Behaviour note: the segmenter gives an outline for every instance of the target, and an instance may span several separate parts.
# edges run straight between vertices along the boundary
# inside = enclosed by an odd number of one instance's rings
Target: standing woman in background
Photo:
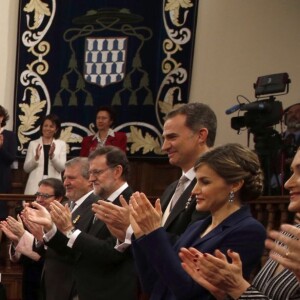
[[[42,179],[50,177],[62,179],[61,174],[65,167],[66,159],[66,143],[63,141],[58,139],[61,132],[61,123],[57,115],[50,114],[45,116],[41,123],[40,127],[41,137],[38,139],[30,142],[24,164],[24,169],[29,175],[24,194],[28,194],[32,195],[35,194],[38,188],[38,184]]]
[[[122,132],[117,132],[112,129],[113,124],[115,120],[115,112],[111,106],[102,106],[98,108],[96,115],[96,126],[98,130],[95,135],[91,135],[83,138],[81,146],[80,156],[87,157],[89,156],[90,152],[94,151],[97,147],[110,146],[115,146],[126,152],[127,138],[126,133]]]
[[[8,112],[5,108],[0,105],[0,193],[11,193],[11,184],[12,180],[11,165],[16,158],[17,147],[17,143],[15,134],[11,131],[4,129],[9,118]],[[8,212],[7,203],[3,201],[0,201],[0,220],[6,219]]]

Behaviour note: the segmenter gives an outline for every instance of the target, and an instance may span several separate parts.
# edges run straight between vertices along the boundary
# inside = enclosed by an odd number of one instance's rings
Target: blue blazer
[[[248,206],[245,206],[240,209],[231,215],[213,230],[203,237],[200,236],[211,222],[211,215],[203,220],[194,223],[188,227],[173,247],[164,228],[159,228],[150,234],[133,241],[133,251],[138,270],[138,274],[141,281],[143,290],[151,295],[150,299],[155,300],[169,300],[212,299],[211,294],[195,282],[182,268],[178,253],[181,247],[194,247],[200,251],[206,253],[212,253],[217,249],[221,250],[224,254],[229,248],[239,253],[243,264],[243,273],[246,278],[249,277],[250,273],[259,262],[264,248],[264,242],[266,235],[264,227],[256,220],[252,217]]]

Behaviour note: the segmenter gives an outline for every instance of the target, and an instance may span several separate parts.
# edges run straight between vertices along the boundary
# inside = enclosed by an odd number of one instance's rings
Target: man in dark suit
[[[66,196],[69,201],[69,207],[72,203],[73,208],[71,209],[70,216],[73,226],[83,231],[87,231],[93,221],[93,217],[90,212],[92,203],[93,203],[100,198],[93,194],[92,184],[89,181],[89,163],[87,158],[77,157],[66,162],[64,174],[64,185],[66,189]],[[76,292],[75,283],[73,275],[73,264],[76,257],[65,253],[58,248],[54,249],[47,246],[45,249],[44,245],[40,245],[35,249],[45,256],[44,265],[42,276],[42,280],[43,298],[49,300],[64,300],[71,299]]]
[[[214,144],[216,134],[217,122],[216,116],[209,106],[199,103],[188,103],[168,113],[164,126],[163,133],[164,141],[162,148],[168,155],[170,164],[181,168],[185,181],[180,195],[177,194],[176,190],[179,181],[174,182],[167,187],[161,198],[161,203],[163,214],[162,226],[176,239],[178,235],[182,234],[190,223],[208,215],[195,210],[196,203],[195,198],[191,197],[191,192],[196,182],[195,173],[193,167],[198,157],[203,153],[209,150]],[[108,227],[111,231],[122,243],[116,247],[119,251],[123,251],[131,242],[131,237],[132,231],[128,228],[129,224],[128,212],[126,208],[99,201],[99,205],[93,205],[96,216],[106,223]]]
[[[55,249],[64,249],[65,253],[71,253],[77,257],[74,263],[74,269],[73,273],[76,283],[77,297],[82,300],[115,299],[132,300],[137,299],[137,280],[130,251],[119,252],[114,249],[116,241],[107,228],[105,223],[95,218],[93,212],[90,212],[93,219],[92,225],[86,232],[76,229],[70,220],[67,210],[60,203],[55,203],[52,208],[51,216],[39,206],[37,211],[32,211],[32,215],[36,217],[39,213],[40,221],[47,233],[45,237],[48,246]],[[102,199],[112,202],[116,205],[120,205],[118,196],[122,195],[127,201],[133,192],[128,185],[127,181],[129,170],[129,163],[125,153],[117,147],[110,146],[97,149],[89,155],[90,168],[89,171],[90,176],[89,179],[93,184],[95,194]],[[53,230],[53,221],[59,230]],[[37,218],[33,218],[36,222]]]

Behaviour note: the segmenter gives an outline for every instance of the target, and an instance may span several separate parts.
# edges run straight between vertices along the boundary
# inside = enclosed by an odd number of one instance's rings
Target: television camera
[[[282,102],[276,100],[275,95],[283,95],[289,93],[289,85],[291,81],[289,77],[288,73],[278,73],[280,74],[275,74],[258,77],[256,82],[254,85],[256,101],[252,102],[242,103],[239,102],[240,96],[237,97],[239,103],[230,108],[225,111],[226,114],[230,114],[237,111],[245,111],[244,115],[231,118],[231,128],[240,132],[242,128],[247,128],[248,132],[248,141],[250,134],[253,134],[253,140],[255,144],[255,150],[260,159],[265,178],[265,183],[264,194],[269,195],[273,194],[271,186],[271,177],[276,178],[276,185],[281,187],[281,194],[283,189],[282,184],[279,183],[278,174],[281,173],[277,166],[273,163],[277,161],[283,146],[282,136],[272,127],[281,122],[283,115],[283,111]],[[275,195],[279,193],[278,191],[274,191]]]

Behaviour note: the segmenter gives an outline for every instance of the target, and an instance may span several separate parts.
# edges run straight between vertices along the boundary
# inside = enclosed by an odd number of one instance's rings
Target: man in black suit
[[[73,208],[70,212],[70,216],[73,226],[83,231],[87,231],[92,223],[93,217],[90,212],[92,203],[93,203],[100,198],[93,194],[92,184],[89,181],[89,163],[87,158],[77,157],[66,162],[64,174],[63,178],[66,191],[66,196],[68,199],[68,208],[72,203]],[[41,244],[34,249],[44,256],[44,266],[42,274],[42,287],[43,299],[52,300],[64,300],[71,299],[76,292],[75,283],[73,275],[73,265],[76,258],[74,255],[66,254],[59,248],[55,249]]]
[[[184,232],[187,226],[192,222],[208,215],[195,210],[196,203],[195,198],[190,197],[193,188],[196,182],[195,173],[193,167],[198,157],[203,153],[209,150],[214,144],[217,126],[217,120],[215,114],[208,105],[197,103],[188,103],[168,113],[164,126],[163,133],[164,141],[162,148],[168,155],[170,164],[181,168],[182,174],[185,178],[182,191],[178,199],[174,199],[176,189],[178,181],[174,182],[167,187],[161,198],[161,203],[163,214],[162,226],[173,236],[175,241],[177,236]],[[112,204],[103,202],[100,200],[98,205],[93,204],[93,209],[97,217],[106,223],[112,234],[116,236],[121,243],[116,248],[120,251],[126,250],[131,241],[131,237],[132,231],[130,230],[128,212],[126,208],[112,205]]]
[[[49,247],[62,250],[63,248],[66,253],[71,253],[77,257],[74,266],[73,274],[76,282],[76,289],[78,294],[78,298],[82,300],[115,299],[132,300],[137,299],[137,280],[130,251],[119,252],[114,249],[116,241],[107,228],[105,223],[95,218],[92,210],[93,221],[91,226],[86,232],[76,229],[70,220],[67,209],[57,202],[52,206],[51,216],[41,207],[37,206],[37,210],[31,210],[32,221],[39,221],[47,232],[45,238]],[[121,195],[128,200],[132,193],[131,189],[128,185],[127,180],[129,172],[129,163],[125,153],[112,145],[97,149],[89,155],[90,168],[89,171],[90,176],[89,179],[93,184],[95,194],[99,197],[120,206],[119,197]],[[53,221],[59,230],[55,230],[53,235]]]

